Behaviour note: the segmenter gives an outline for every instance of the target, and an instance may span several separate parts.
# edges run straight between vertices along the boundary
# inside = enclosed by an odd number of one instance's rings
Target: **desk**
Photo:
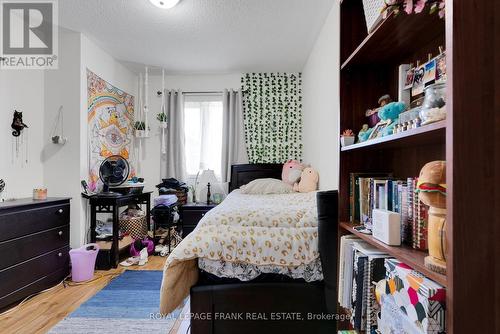
[[[133,204],[142,204],[146,205],[146,218],[148,226],[148,230],[151,230],[150,214],[151,192],[144,192],[139,194],[134,194],[122,195],[114,197],[101,197],[97,195],[89,196],[85,194],[82,194],[83,197],[88,199],[91,208],[90,219],[90,243],[96,243],[96,230],[97,213],[108,213],[112,214],[113,222],[113,234],[111,243],[111,247],[109,251],[109,262],[111,267],[115,268],[118,267],[120,250],[129,246],[129,243],[120,247],[119,240],[119,208]],[[108,268],[102,267],[97,269],[110,269]],[[98,253],[104,253],[104,251]]]

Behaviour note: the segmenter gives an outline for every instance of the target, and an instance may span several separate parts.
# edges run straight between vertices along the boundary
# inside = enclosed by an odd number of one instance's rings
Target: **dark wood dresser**
[[[182,222],[183,238],[193,231],[196,226],[203,216],[210,210],[216,206],[216,204],[201,204],[189,203],[179,207],[180,218]]]
[[[0,310],[30,295],[53,286],[63,280],[69,273],[70,198],[49,198],[45,200],[21,199],[0,203]]]

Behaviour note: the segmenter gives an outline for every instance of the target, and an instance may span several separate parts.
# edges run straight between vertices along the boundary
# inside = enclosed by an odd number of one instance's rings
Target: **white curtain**
[[[185,147],[184,124],[184,110],[183,95],[181,91],[170,90],[172,91],[165,91],[165,102],[168,126],[167,129],[167,153],[162,155],[162,159],[166,167],[161,169],[164,173],[162,173],[162,178],[168,178],[172,177],[182,181],[186,179]]]
[[[248,163],[248,158],[245,141],[242,99],[240,92],[231,90],[223,90],[223,127],[222,150],[222,176],[223,182],[230,182],[231,164],[237,164]]]

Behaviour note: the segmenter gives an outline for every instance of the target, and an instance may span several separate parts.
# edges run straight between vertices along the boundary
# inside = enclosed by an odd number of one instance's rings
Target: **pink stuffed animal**
[[[301,176],[301,174],[304,169],[304,165],[302,165],[299,161],[295,160],[289,160],[283,165],[282,176],[282,181],[292,186],[297,182],[298,182]]]
[[[310,167],[306,167],[302,172],[300,182],[294,184],[293,189],[295,191],[303,193],[309,192],[317,190],[318,186],[319,179],[319,175],[317,171]]]

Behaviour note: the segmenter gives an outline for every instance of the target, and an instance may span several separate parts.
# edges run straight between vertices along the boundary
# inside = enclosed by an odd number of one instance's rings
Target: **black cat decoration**
[[[14,110],[13,121],[11,125],[12,129],[14,129],[14,132],[13,130],[12,135],[16,137],[20,136],[21,132],[24,128],[28,128],[28,127],[24,122],[23,124],[22,116],[22,112],[20,112],[16,110]]]

